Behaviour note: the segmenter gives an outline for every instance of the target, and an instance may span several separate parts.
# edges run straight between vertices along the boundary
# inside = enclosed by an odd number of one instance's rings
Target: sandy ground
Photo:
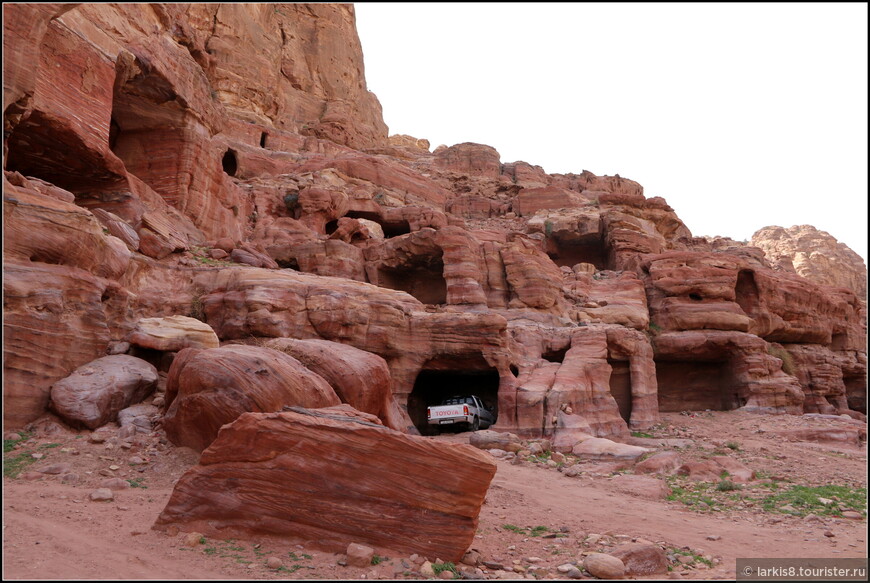
[[[661,544],[675,558],[682,554],[700,558],[692,564],[673,563],[670,577],[692,579],[734,579],[737,557],[867,557],[867,520],[822,516],[817,520],[763,509],[740,494],[773,492],[763,485],[776,480],[781,488],[796,484],[808,486],[838,485],[867,488],[867,461],[865,444],[853,445],[784,441],[775,431],[805,427],[836,427],[844,421],[790,416],[766,416],[737,412],[663,415],[663,423],[650,432],[657,438],[681,438],[685,447],[677,450],[686,461],[727,454],[759,473],[759,479],[734,492],[720,492],[714,506],[695,505],[617,488],[618,476],[631,470],[610,472],[599,462],[583,462],[588,471],[571,478],[542,462],[497,460],[498,470],[481,511],[478,531],[473,547],[490,566],[479,563],[477,575],[489,578],[565,578],[555,567],[582,561],[583,553],[603,551],[633,539]],[[113,438],[92,444],[89,432],[70,432],[48,424],[4,455],[4,470],[14,458],[27,459],[42,453],[15,478],[3,477],[3,575],[5,580],[50,579],[418,579],[421,558],[400,556],[379,548],[380,564],[362,568],[340,566],[342,557],[288,540],[209,540],[188,546],[185,532],[169,535],[150,528],[167,501],[177,478],[198,459],[196,452],[166,444],[159,432],[139,438],[129,449]],[[114,492],[114,501],[91,501],[88,496],[108,477],[117,477],[137,486]],[[452,443],[468,442],[468,432],[430,438]],[[61,473],[47,474],[36,471],[54,465]],[[268,558],[279,558],[281,569],[266,565]],[[686,484],[671,478],[670,486]]]

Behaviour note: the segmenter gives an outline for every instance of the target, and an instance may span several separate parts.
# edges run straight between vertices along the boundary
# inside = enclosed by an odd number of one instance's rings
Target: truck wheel
[[[479,418],[475,416],[471,425],[471,431],[478,431],[480,428],[480,423]]]

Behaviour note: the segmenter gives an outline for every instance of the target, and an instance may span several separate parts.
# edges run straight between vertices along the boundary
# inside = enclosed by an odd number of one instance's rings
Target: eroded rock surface
[[[866,410],[866,310],[861,265],[826,234],[805,227],[759,234],[755,247],[724,238],[696,238],[662,197],[647,197],[641,184],[619,175],[551,174],[530,162],[502,160],[496,148],[476,142],[437,147],[411,136],[388,136],[377,99],[367,88],[352,5],[88,4],[31,6],[21,4],[4,11],[4,421],[20,427],[45,413],[51,384],[129,341],[135,350],[173,352],[191,346],[216,350],[219,342],[334,342],[335,360],[308,348],[310,368],[321,371],[336,391],[316,390],[319,405],[346,401],[397,429],[427,433],[426,409],[455,391],[475,392],[499,415],[493,429],[548,440],[565,452],[591,436],[625,442],[630,432],[657,424],[660,410],[741,409],[760,412],[846,414],[861,418]],[[176,439],[200,426],[212,437],[188,437],[200,449],[245,407],[203,405],[219,393],[208,389],[183,425],[166,409]],[[143,331],[141,322],[182,318],[201,321],[166,338]],[[366,383],[356,383],[336,369],[366,370]],[[287,404],[276,398],[250,409],[266,410]],[[304,376],[294,364],[278,375]],[[375,355],[358,360],[353,349]]]

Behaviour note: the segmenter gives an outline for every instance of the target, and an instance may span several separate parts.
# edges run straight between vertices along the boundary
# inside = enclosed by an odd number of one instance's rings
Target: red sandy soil
[[[89,443],[89,433],[42,429],[4,456],[4,465],[13,456],[34,452],[44,454],[15,478],[3,477],[3,579],[392,579],[419,578],[419,562],[379,548],[378,555],[385,558],[379,565],[363,568],[339,566],[342,557],[295,541],[270,539],[224,541],[205,539],[205,543],[187,547],[183,531],[173,536],[150,529],[181,474],[198,460],[195,452],[159,442],[162,434],[156,431],[128,449],[112,443]],[[538,578],[564,578],[555,568],[565,563],[582,561],[584,551],[606,551],[623,542],[641,539],[710,559],[713,566],[672,564],[671,578],[734,579],[737,557],[867,557],[867,521],[825,516],[812,521],[724,498],[721,510],[698,510],[681,502],[647,498],[619,492],[611,486],[611,474],[568,477],[543,463],[498,461],[498,471],[490,487],[473,547],[484,561],[542,567]],[[791,416],[767,416],[736,412],[663,415],[663,423],[651,432],[654,436],[691,439],[690,447],[679,450],[685,460],[731,455],[765,477],[782,479],[781,485],[842,485],[867,488],[866,447],[785,441],[772,432],[801,427],[835,427],[841,421]],[[94,502],[88,497],[108,475],[131,480],[141,486],[115,492],[114,501]],[[78,483],[62,483],[60,475],[37,474],[33,471],[57,463],[69,464],[67,471],[79,474]],[[504,527],[546,526],[552,539]],[[430,438],[452,443],[468,443],[468,432]],[[283,569],[269,568],[265,563],[269,557],[281,558]],[[583,543],[589,534],[603,535],[597,543]],[[534,577],[518,572],[502,573],[505,578]],[[496,578],[495,570],[481,566],[485,578]],[[139,456],[144,464],[129,466],[132,456]]]

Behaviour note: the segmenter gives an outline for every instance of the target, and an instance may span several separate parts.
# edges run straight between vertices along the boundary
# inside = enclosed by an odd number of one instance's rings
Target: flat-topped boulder
[[[183,530],[202,532],[205,536],[250,538],[269,534],[332,552],[344,552],[349,543],[359,543],[407,555],[412,553],[458,562],[474,539],[479,513],[496,466],[487,454],[468,445],[450,445],[417,436],[406,435],[356,417],[349,417],[339,408],[312,409],[295,408],[276,413],[246,413],[222,429],[194,467],[181,477],[154,527],[159,530],[174,525]]]

